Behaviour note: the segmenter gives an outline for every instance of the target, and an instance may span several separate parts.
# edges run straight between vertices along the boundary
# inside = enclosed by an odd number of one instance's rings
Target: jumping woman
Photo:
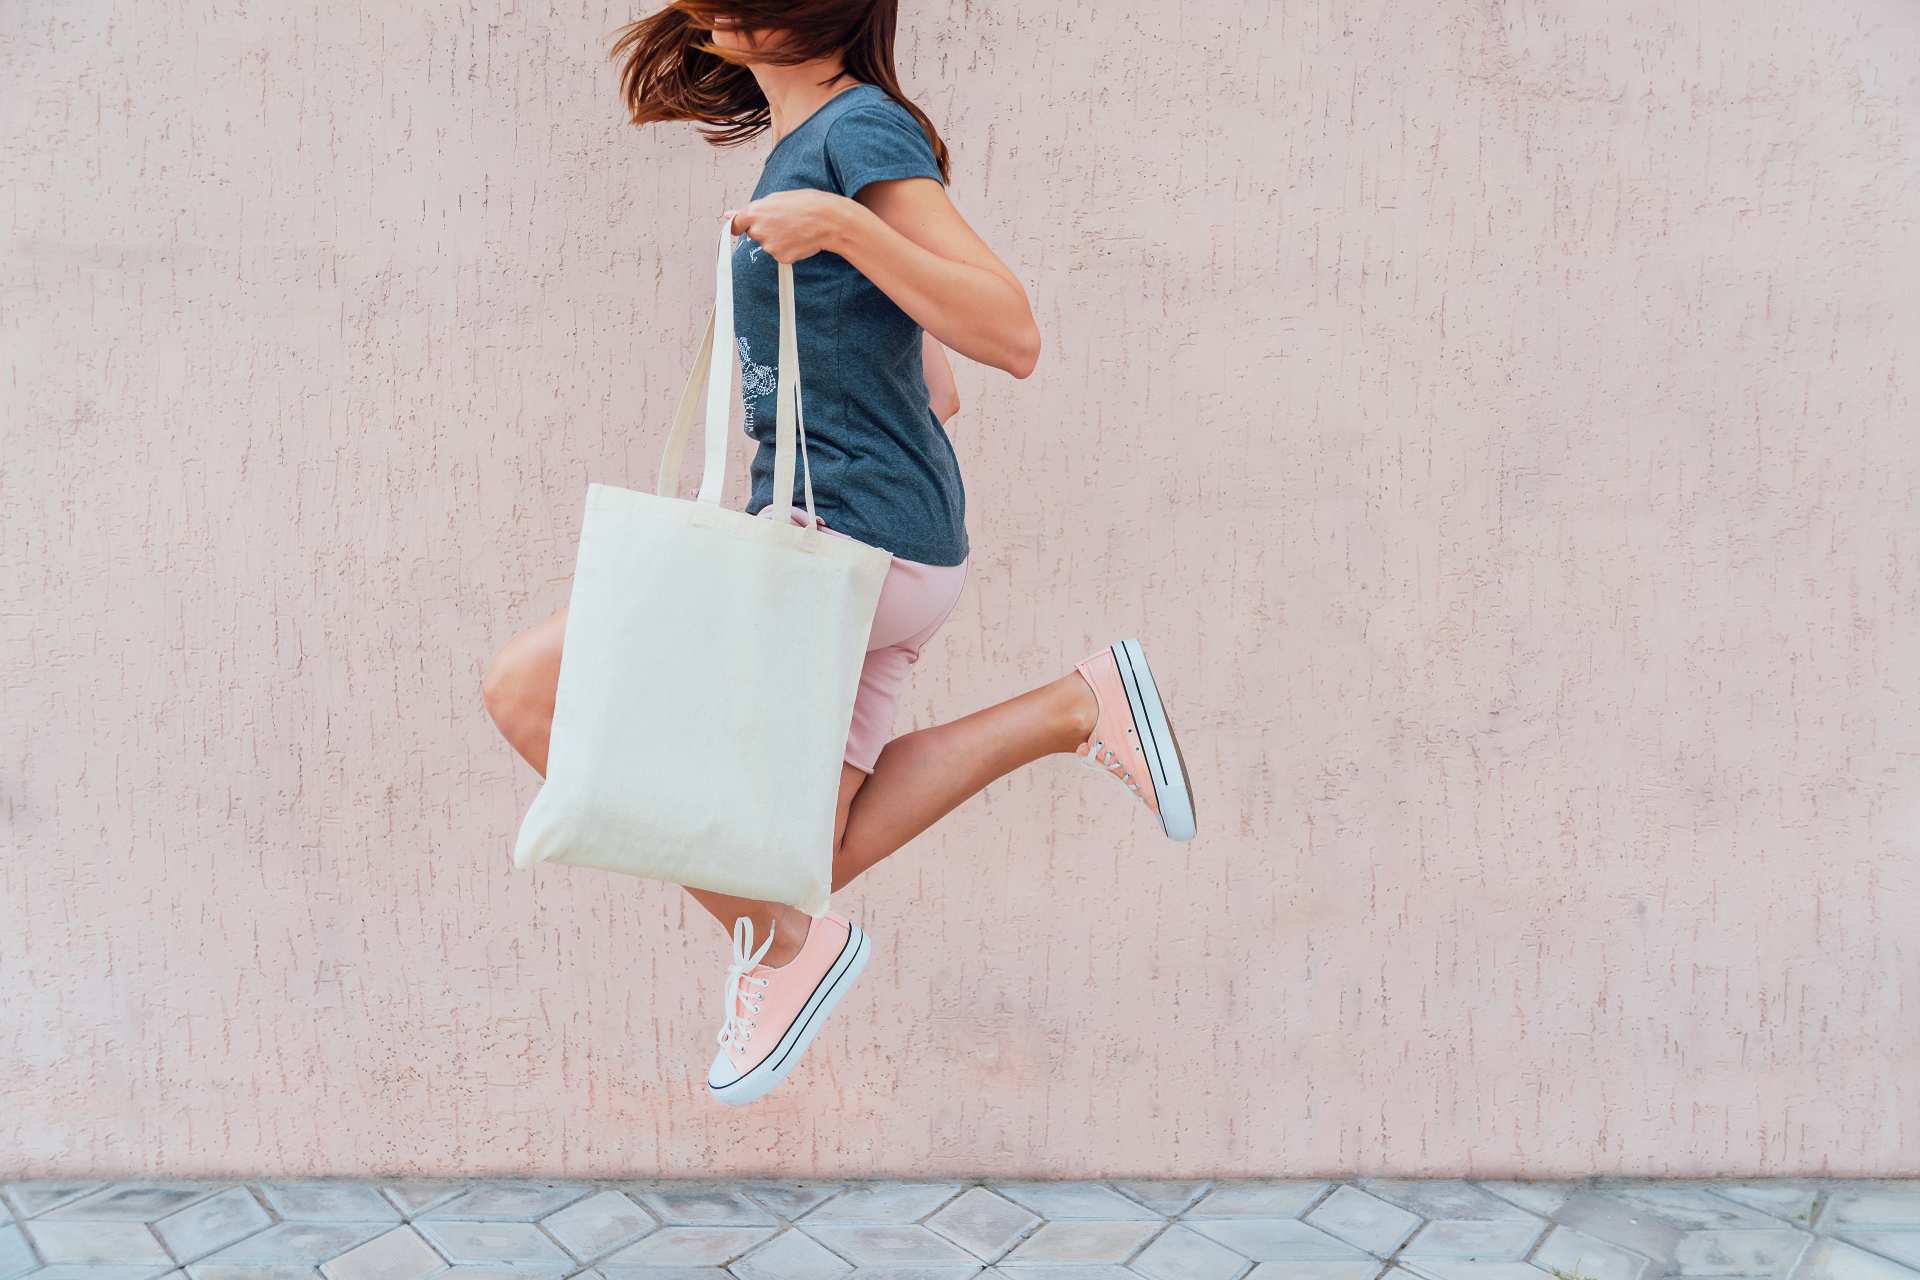
[[[1160,695],[1137,640],[1111,644],[1053,681],[950,723],[891,738],[895,711],[912,665],[959,601],[970,555],[960,468],[944,427],[959,407],[945,348],[1024,380],[1035,368],[1041,341],[1024,287],[949,202],[947,146],[899,86],[893,59],[898,0],[682,0],[621,31],[614,49],[632,122],[699,121],[712,145],[735,145],[771,130],[773,140],[751,200],[733,211],[733,283],[746,431],[757,443],[748,513],[772,515],[778,262],[793,263],[816,512],[826,529],[893,552],[870,635],[841,772],[832,885],[836,892],[996,779],[1045,755],[1069,753],[1118,780],[1176,841],[1194,834],[1192,795]],[[687,889],[732,937],[719,1046],[706,1085],[720,1102],[749,1103],[783,1080],[862,969],[872,941],[842,917]],[[511,745],[544,776],[566,618],[564,609],[507,643],[490,662],[483,688],[487,709]],[[792,518],[806,522],[798,496]]]

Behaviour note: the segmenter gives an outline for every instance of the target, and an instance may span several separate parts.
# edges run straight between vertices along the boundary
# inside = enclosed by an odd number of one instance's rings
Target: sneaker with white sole
[[[726,1017],[717,1039],[721,1047],[710,1068],[707,1084],[710,1095],[724,1104],[737,1105],[754,1101],[770,1091],[790,1073],[833,1009],[865,968],[872,946],[864,931],[833,915],[811,919],[808,935],[797,955],[777,968],[760,964],[772,942],[772,934],[755,950],[751,919],[737,918],[725,989]]]
[[[1191,840],[1196,830],[1193,800],[1188,777],[1162,698],[1138,640],[1126,639],[1090,656],[1075,667],[1093,690],[1099,710],[1091,736],[1075,749],[1082,763],[1116,778],[1138,797],[1159,820],[1166,835],[1177,841]]]

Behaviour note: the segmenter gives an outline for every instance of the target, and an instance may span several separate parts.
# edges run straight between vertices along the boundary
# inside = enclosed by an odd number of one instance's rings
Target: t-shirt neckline
[[[807,128],[811,124],[831,105],[843,97],[867,87],[874,87],[871,82],[856,82],[852,85],[837,92],[824,101],[796,126],[776,142],[768,154],[769,162],[787,142]]]

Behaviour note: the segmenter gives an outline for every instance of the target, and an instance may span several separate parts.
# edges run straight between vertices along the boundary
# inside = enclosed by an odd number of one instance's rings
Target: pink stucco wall
[[[788,1088],[744,1114],[697,1097],[717,1018],[721,938],[666,887],[561,869],[514,873],[508,847],[537,780],[496,738],[477,697],[488,653],[564,600],[586,482],[644,483],[696,332],[710,216],[748,194],[765,145],[719,154],[682,126],[637,135],[619,121],[603,50],[624,5],[11,0],[0,9],[1,514],[0,1164],[6,1173],[315,1171],[1265,1173],[1910,1172],[1920,1167],[1920,526],[1920,10],[1907,0],[1597,0],[908,2],[900,71],[954,146],[957,203],[1031,286],[1046,350],[1030,382],[960,367],[977,573],[946,636],[922,664],[902,725],[964,711],[1040,680],[1117,634],[1145,635],[1173,693],[1200,790],[1202,838],[1172,847],[1097,780],[1054,762],[996,787],[843,897],[880,942],[868,980]]]

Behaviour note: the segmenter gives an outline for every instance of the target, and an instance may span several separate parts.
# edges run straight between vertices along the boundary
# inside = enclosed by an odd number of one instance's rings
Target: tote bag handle
[[[715,275],[715,303],[665,445],[655,493],[673,497],[685,445],[704,392],[706,411],[705,456],[697,501],[718,505],[724,490],[733,387],[738,367],[734,328],[732,273],[732,214],[722,215]],[[779,347],[777,380],[773,518],[784,525],[791,518],[796,436],[803,476],[803,491],[808,527],[817,525],[806,442],[800,381],[792,264],[778,264],[779,314]],[[726,353],[722,359],[714,360],[716,345]]]

